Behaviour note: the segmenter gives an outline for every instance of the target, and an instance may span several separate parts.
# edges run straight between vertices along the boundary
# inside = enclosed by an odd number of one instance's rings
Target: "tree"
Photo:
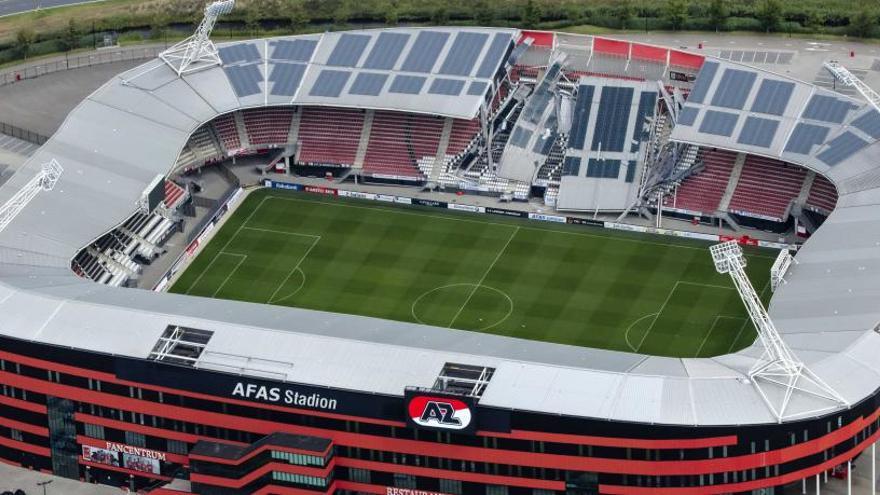
[[[717,32],[721,30],[725,27],[729,16],[729,12],[725,0],[711,0],[708,11],[708,15],[712,24]]]
[[[450,17],[445,3],[441,2],[431,13],[431,23],[435,25],[444,25],[448,24]]]
[[[385,11],[385,25],[397,25],[399,21],[399,14],[397,6],[393,4],[387,4]]]
[[[668,0],[664,13],[664,16],[667,22],[673,30],[678,30],[682,28],[688,17],[688,9],[687,0]]]
[[[874,29],[877,18],[876,13],[869,8],[862,6],[849,21],[849,30],[850,34],[863,38],[869,37]]]
[[[621,0],[617,6],[615,14],[619,21],[621,29],[626,29],[629,23],[635,17],[635,9],[631,0]]]
[[[170,23],[170,18],[165,12],[158,12],[152,17],[151,28],[151,37],[154,39],[160,39],[164,37],[167,31],[167,29]]]
[[[491,26],[494,21],[494,10],[489,0],[477,0],[472,3],[472,16],[476,23],[481,26]]]
[[[78,48],[79,42],[79,31],[74,19],[71,18],[68,23],[68,27],[64,34],[63,43],[66,51],[70,51]]]
[[[297,1],[289,6],[288,15],[292,31],[297,31],[303,29],[310,21],[309,15],[302,2]]]
[[[782,7],[779,0],[762,0],[757,10],[756,15],[763,29],[767,32],[775,31],[779,28],[782,18]]]
[[[33,30],[29,28],[21,28],[16,35],[16,45],[19,51],[23,56],[26,61],[31,47],[35,40],[35,34]]]
[[[527,0],[526,4],[523,10],[522,21],[523,26],[527,28],[534,28],[540,23],[541,15],[540,7],[535,4],[534,0]]]
[[[258,1],[248,6],[245,12],[245,29],[252,34],[256,34],[260,28],[261,12]]]
[[[347,3],[343,1],[338,6],[333,13],[333,20],[335,25],[339,27],[345,26],[348,22],[351,16],[351,11]]]

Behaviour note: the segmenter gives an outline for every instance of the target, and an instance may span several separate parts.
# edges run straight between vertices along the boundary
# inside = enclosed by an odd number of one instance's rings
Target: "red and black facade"
[[[210,494],[257,493],[265,494],[370,493],[381,495],[495,495],[686,494],[741,493],[798,482],[853,459],[880,437],[880,401],[877,394],[841,413],[805,421],[760,426],[692,427],[637,424],[497,409],[447,394],[413,389],[389,396],[255,379],[161,363],[64,348],[0,337],[0,461],[74,478],[141,489],[155,488],[176,477],[189,478],[194,493]]]

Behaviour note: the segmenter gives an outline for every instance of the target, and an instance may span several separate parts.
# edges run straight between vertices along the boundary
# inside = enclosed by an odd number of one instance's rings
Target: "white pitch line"
[[[649,327],[646,331],[636,348],[636,353],[641,348],[643,344],[656,322],[659,318],[666,306],[670,300],[676,289],[681,282],[679,279],[673,286],[666,298],[660,309],[657,313],[657,317],[654,319]]]
[[[189,294],[192,289],[203,277],[208,270],[214,263],[219,255],[225,251],[226,249],[245,226],[256,213],[271,196],[266,196],[261,201],[247,217],[219,251],[215,255],[214,257],[185,292],[185,294]]]
[[[321,240],[321,236],[311,236],[315,238],[312,243],[301,258],[299,259],[297,263],[271,295],[267,302],[268,304],[272,304],[273,301],[283,286],[288,282],[290,278],[299,268],[301,264],[307,257],[312,250],[317,244]],[[304,272],[303,274],[304,278],[305,276]]]
[[[400,209],[385,208],[315,201],[277,196],[268,196],[264,199],[272,199],[329,206],[369,210],[388,213],[463,222],[509,227],[516,224],[501,223],[454,216],[433,215]],[[592,234],[585,232],[561,231],[553,229],[533,227],[520,225],[520,229],[542,232],[546,232],[590,238],[608,239],[639,244],[678,248],[692,250],[706,251],[707,247],[701,247],[641,240],[627,237],[619,237],[607,234]],[[775,259],[775,256],[752,255],[745,255],[750,258]]]
[[[720,315],[716,315],[712,325],[711,325],[709,330],[703,339],[694,356],[695,358],[699,357],[702,350],[709,337],[717,324],[718,320],[722,318],[733,319],[746,319],[743,317],[730,316]]]
[[[321,239],[321,235],[305,234],[278,230],[246,226],[241,229],[244,230],[249,230],[270,233],[295,236],[315,238]]]
[[[240,254],[223,252],[221,250],[220,254],[231,256],[236,256],[240,258],[239,261],[234,268],[233,268],[214,292],[211,297],[215,298],[232,276],[238,269],[248,256]]]
[[[498,253],[492,263],[475,286],[463,304],[459,309],[452,319],[447,328],[451,328],[455,321],[460,315],[475,293],[482,284],[497,262],[503,254],[515,236],[521,228],[517,225],[513,232],[503,247]]]

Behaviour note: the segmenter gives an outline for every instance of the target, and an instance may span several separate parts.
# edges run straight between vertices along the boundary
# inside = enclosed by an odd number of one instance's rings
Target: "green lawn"
[[[171,292],[355,314],[584,346],[680,357],[713,356],[745,347],[756,335],[729,277],[715,273],[706,242],[422,208],[314,196],[262,189],[251,194],[175,284]],[[774,252],[748,250],[749,273],[756,288],[767,298],[769,271]]]

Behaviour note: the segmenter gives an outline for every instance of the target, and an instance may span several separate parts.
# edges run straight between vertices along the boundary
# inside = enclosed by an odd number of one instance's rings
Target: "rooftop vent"
[[[214,332],[209,331],[169,325],[158,340],[150,354],[148,359],[193,367],[197,362]]]
[[[496,369],[482,366],[451,363],[446,363],[443,368],[434,385],[433,390],[479,398],[483,393],[494,373]]]

